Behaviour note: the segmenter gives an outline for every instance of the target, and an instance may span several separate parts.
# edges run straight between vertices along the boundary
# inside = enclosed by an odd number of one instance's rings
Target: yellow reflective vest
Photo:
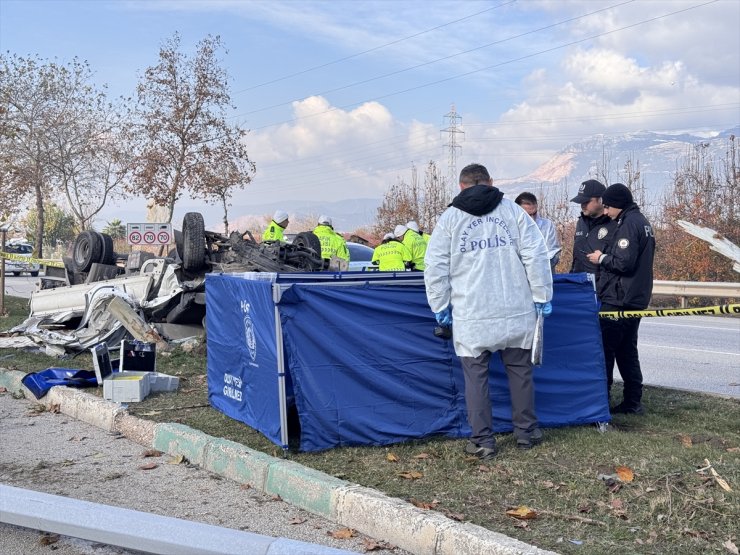
[[[403,243],[407,248],[411,254],[415,269],[423,271],[425,267],[424,259],[427,248],[427,244],[422,237],[422,236],[412,230],[408,230],[403,237]]]
[[[398,240],[391,240],[377,246],[374,250],[372,258],[372,263],[378,266],[379,271],[405,271],[407,267],[406,263],[410,263],[412,260],[411,254],[406,246]]]
[[[283,241],[284,235],[284,228],[282,227],[276,222],[273,219],[270,224],[264,232],[262,236],[262,241]]]
[[[330,259],[333,255],[349,262],[350,258],[349,251],[343,237],[335,232],[330,226],[320,224],[312,231],[319,239],[321,243],[321,257],[325,259]]]

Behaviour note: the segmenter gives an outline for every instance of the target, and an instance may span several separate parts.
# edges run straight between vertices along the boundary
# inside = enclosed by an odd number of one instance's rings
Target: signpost
[[[168,245],[173,243],[173,235],[171,223],[129,223],[127,226],[127,244],[134,246],[159,246]]]

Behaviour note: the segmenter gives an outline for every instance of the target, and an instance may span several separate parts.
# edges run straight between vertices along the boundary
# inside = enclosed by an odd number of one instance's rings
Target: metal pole
[[[0,258],[2,264],[0,267],[0,316],[5,316],[5,308],[4,304],[5,298],[5,258]],[[6,244],[6,227],[0,227],[0,252],[5,252]]]

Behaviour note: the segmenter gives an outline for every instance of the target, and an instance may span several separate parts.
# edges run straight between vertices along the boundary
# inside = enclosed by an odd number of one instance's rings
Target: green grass
[[[740,401],[648,386],[643,399],[648,411],[645,417],[617,415],[605,434],[590,426],[546,430],[545,443],[530,451],[518,451],[510,435],[499,435],[500,456],[484,464],[461,453],[466,441],[436,438],[384,447],[339,448],[318,453],[290,453],[290,459],[327,473],[433,509],[559,553],[617,554],[642,553],[729,553],[722,543],[731,541],[739,546],[740,496]],[[182,378],[178,392],[152,395],[142,402],[128,405],[131,414],[161,422],[178,422],[215,436],[227,438],[279,457],[283,452],[259,433],[207,406],[205,348],[187,354],[179,350],[158,355],[157,370]],[[0,348],[1,367],[30,372],[56,365],[92,369],[91,358],[86,354],[66,362],[36,354]],[[24,319],[28,313],[25,300],[5,297],[10,316],[0,321],[4,330]],[[614,474],[616,466],[628,466],[634,473],[634,481],[609,485],[597,476]],[[533,520],[516,520],[506,515],[507,509],[524,505],[539,513]],[[706,459],[734,491],[726,492],[709,471],[697,472]],[[419,479],[406,479],[400,474],[413,471],[423,474]],[[100,396],[100,388],[88,390]]]

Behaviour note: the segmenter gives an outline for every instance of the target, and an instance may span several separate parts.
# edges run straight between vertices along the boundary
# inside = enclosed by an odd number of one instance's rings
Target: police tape
[[[740,315],[740,304],[727,304],[718,306],[676,309],[646,310],[616,311],[598,312],[601,318],[617,319],[622,318],[662,317],[667,316],[709,315]]]
[[[42,265],[62,268],[64,267],[63,262],[59,260],[45,259],[38,259],[14,253],[8,253],[0,251],[0,258],[8,259],[31,264],[38,264]]]

